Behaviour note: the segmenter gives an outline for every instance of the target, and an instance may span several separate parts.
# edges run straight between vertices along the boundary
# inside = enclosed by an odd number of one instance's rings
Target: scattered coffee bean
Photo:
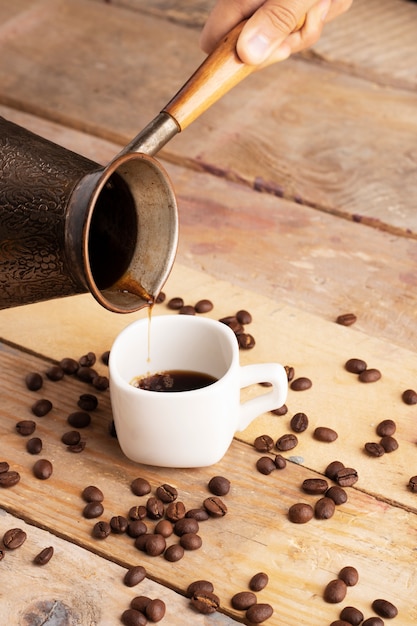
[[[345,468],[339,469],[336,473],[335,480],[339,486],[346,487],[351,486],[358,481],[358,475],[356,470],[352,468],[348,468],[344,467]]]
[[[167,306],[168,308],[173,310],[177,310],[181,309],[184,305],[184,300],[180,297],[175,297],[173,298],[172,298],[168,301]]]
[[[408,488],[413,492],[417,492],[417,476],[414,476],[409,479]],[[0,485],[1,483],[1,479],[2,475],[0,473]]]
[[[359,574],[356,568],[352,566],[345,566],[339,571],[338,578],[344,582],[349,587],[355,586],[359,580]]]
[[[105,350],[101,355],[100,359],[103,364],[107,366],[108,366],[110,354],[110,350]]]
[[[370,368],[365,370],[359,374],[358,379],[360,382],[367,383],[371,383],[380,380],[381,376],[381,372],[377,369],[373,368]]]
[[[203,503],[204,508],[206,509],[210,516],[215,517],[221,517],[227,514],[227,507],[224,503],[220,498],[216,496],[212,496],[205,499]]]
[[[276,469],[279,469],[280,470],[285,468],[287,464],[287,462],[285,458],[281,455],[279,454],[275,456],[274,463],[276,467]]]
[[[36,423],[32,420],[22,420],[16,423],[16,430],[21,436],[25,436],[25,437],[33,434],[36,429]]]
[[[146,508],[144,505],[137,505],[132,507],[131,507],[128,514],[129,518],[134,521],[138,520],[142,520],[146,517],[147,513]]]
[[[342,610],[340,614],[340,619],[344,620],[353,626],[358,626],[363,622],[364,616],[362,612],[358,609],[350,606],[345,606]]]
[[[155,525],[154,532],[161,535],[166,538],[170,537],[173,533],[174,531],[174,527],[172,522],[166,519],[162,519]]]
[[[376,429],[376,434],[380,436],[380,437],[389,436],[393,436],[396,431],[396,424],[393,420],[389,419],[388,419],[381,421],[378,425]]]
[[[178,496],[178,492],[176,488],[168,484],[163,484],[158,487],[156,491],[156,495],[162,502],[166,503],[170,503],[176,500]]]
[[[149,518],[156,520],[161,518],[164,514],[164,505],[162,501],[157,497],[151,496],[146,503],[147,514]]]
[[[0,473],[0,487],[7,488],[15,486],[20,480],[20,474],[16,471],[10,470],[8,471],[4,471]]]
[[[91,380],[93,387],[99,391],[106,391],[109,387],[109,378],[106,376],[96,376]]]
[[[81,441],[77,444],[75,444],[67,446],[67,450],[72,453],[80,453],[84,450],[86,446],[86,442],[85,441]]]
[[[305,479],[302,484],[302,490],[306,493],[313,495],[317,495],[324,494],[328,489],[328,483],[325,479],[313,478]]]
[[[26,375],[25,380],[26,387],[31,391],[37,391],[42,388],[43,384],[43,379],[42,375],[36,372],[31,372]]]
[[[166,540],[162,535],[158,534],[151,534],[147,536],[144,547],[146,553],[150,556],[159,556],[165,551],[166,547]]]
[[[142,520],[138,519],[137,520],[133,520],[128,524],[127,531],[126,531],[129,536],[135,539],[144,535],[147,533],[147,526]]]
[[[246,610],[257,602],[257,598],[254,592],[246,591],[242,591],[234,594],[231,600],[232,607],[237,610]]]
[[[245,350],[253,349],[256,344],[255,338],[250,334],[248,333],[241,333],[237,335],[238,339],[239,348]]]
[[[297,433],[301,433],[307,430],[309,422],[308,418],[306,414],[302,412],[297,412],[292,418],[290,422],[290,426],[293,431]]]
[[[384,455],[385,451],[385,450],[382,445],[376,442],[367,442],[364,447],[368,455],[374,457],[380,457]]]
[[[255,438],[254,445],[255,449],[259,452],[269,452],[273,449],[274,445],[274,442],[272,438],[268,435],[261,435]]]
[[[134,544],[137,549],[142,551],[145,552],[146,550],[146,543],[150,535],[150,533],[144,532],[146,533],[142,534],[135,538],[135,542]],[[129,526],[128,533],[130,536],[130,528]]]
[[[399,445],[397,440],[394,437],[390,436],[383,436],[380,441],[380,445],[382,446],[386,453],[390,453],[398,449]]]
[[[155,299],[155,304],[160,304],[166,301],[166,296],[165,292],[161,291],[157,296]]]
[[[372,608],[379,616],[384,618],[391,619],[398,615],[398,610],[396,606],[390,602],[386,600],[382,599],[377,599],[372,602]]]
[[[33,437],[27,441],[26,448],[27,452],[30,454],[35,455],[39,454],[42,450],[43,445],[42,440],[38,437]]]
[[[81,496],[87,502],[103,502],[104,498],[103,492],[97,486],[91,485],[83,489]]]
[[[412,405],[417,404],[417,393],[415,390],[411,389],[406,389],[402,394],[402,399],[404,403],[408,405]]]
[[[6,461],[1,461],[0,464],[0,473],[8,472],[10,468],[9,463]]]
[[[195,305],[195,311],[198,313],[205,313],[210,312],[213,308],[213,304],[210,300],[206,299],[203,299],[198,301]]]
[[[336,620],[333,620],[335,621],[331,622],[330,626],[351,626],[351,623],[347,621],[340,619]]]
[[[81,368],[82,367],[92,367],[96,362],[96,356],[94,352],[89,352],[84,355],[80,357],[78,361]]]
[[[80,395],[77,403],[78,407],[83,411],[88,411],[86,412],[92,411],[96,409],[98,405],[98,400],[95,395],[86,393]]]
[[[91,501],[86,504],[83,510],[83,516],[87,519],[92,519],[100,517],[104,513],[104,508],[101,502],[95,501]]]
[[[47,414],[52,410],[52,402],[46,399],[39,399],[32,405],[31,410],[33,414],[37,417],[43,417]]]
[[[367,364],[364,360],[356,358],[352,358],[345,362],[345,368],[348,372],[356,374],[359,374],[367,369]]]
[[[205,614],[209,614],[213,613],[218,610],[220,604],[220,600],[217,595],[212,592],[204,591],[198,591],[194,592],[191,598],[191,603],[192,607],[200,613]]]
[[[123,516],[118,515],[111,517],[110,522],[111,532],[115,534],[122,534],[126,532],[128,527],[128,520]]]
[[[54,553],[54,548],[51,546],[49,546],[40,551],[35,557],[34,559],[34,563],[41,566],[46,565],[51,559]]]
[[[252,577],[249,582],[249,589],[253,591],[254,592],[258,592],[264,589],[267,585],[269,581],[269,578],[267,574],[263,572],[259,572],[252,576]]]
[[[224,496],[228,494],[230,490],[230,481],[226,478],[222,476],[215,476],[210,479],[208,486],[211,493],[217,496]]]
[[[197,580],[191,583],[190,583],[187,589],[186,593],[187,597],[191,598],[194,594],[199,593],[214,593],[214,588],[213,584],[209,581],[205,580]]]
[[[13,528],[6,531],[3,536],[3,543],[4,547],[10,550],[13,550],[21,547],[26,540],[27,537],[26,532],[19,528]]]
[[[198,533],[199,529],[199,524],[197,520],[193,518],[185,517],[175,522],[174,527],[174,531],[177,536],[181,536],[188,533]]]
[[[294,379],[295,373],[294,367],[286,365],[285,364],[284,368],[286,372],[288,382],[290,382]]]
[[[291,506],[290,507],[288,512],[289,520],[294,523],[299,524],[303,524],[308,522],[312,519],[314,515],[314,511],[312,506],[308,504],[304,503],[296,503]]]
[[[333,485],[326,491],[325,495],[333,500],[336,505],[340,505],[346,503],[348,498],[345,490],[341,487],[337,485]]]
[[[135,479],[134,479],[131,484],[131,489],[134,494],[138,496],[148,495],[151,491],[151,486],[149,482],[145,479],[140,477]]]
[[[316,427],[313,433],[313,437],[317,440],[323,442],[330,443],[335,441],[339,437],[336,431],[328,427]]]
[[[257,471],[264,475],[268,475],[270,474],[277,469],[277,467],[274,461],[271,457],[265,456],[263,456],[258,459],[256,463],[256,467]]]
[[[298,444],[298,439],[295,434],[288,433],[290,434],[285,434],[279,438],[276,442],[275,446],[276,446],[277,450],[282,451],[288,451],[294,449]]]
[[[178,544],[173,544],[167,548],[164,553],[164,558],[169,562],[176,562],[183,558],[184,554],[184,548]]]
[[[166,609],[166,605],[162,600],[157,598],[152,600],[147,605],[145,609],[145,614],[148,619],[153,623],[161,621],[165,615]]]
[[[384,626],[384,623],[382,619],[378,617],[370,617],[363,621],[362,625],[360,626]]]
[[[328,583],[324,591],[324,595],[323,596],[325,601],[333,604],[342,602],[346,596],[347,590],[347,586],[345,582],[339,578],[333,580]]]
[[[33,467],[33,472],[35,477],[41,480],[45,480],[49,479],[53,472],[53,465],[49,460],[45,459],[40,459],[36,461]]]
[[[69,431],[65,433],[64,433],[61,438],[62,443],[63,443],[68,446],[73,446],[79,444],[81,439],[81,434],[77,431]]]
[[[239,310],[236,314],[236,318],[240,324],[245,325],[250,324],[252,321],[252,315],[246,310],[241,309],[243,310]]]
[[[126,573],[124,577],[123,581],[126,586],[131,587],[135,586],[144,580],[146,576],[146,571],[144,567],[140,565],[136,566],[132,566]]]
[[[55,382],[62,380],[65,374],[63,368],[58,365],[53,365],[47,369],[45,373],[47,378],[52,381]]]
[[[248,621],[254,624],[258,624],[263,622],[270,618],[273,614],[273,609],[271,605],[266,603],[256,603],[247,610],[245,615]]]
[[[121,616],[121,621],[124,626],[146,626],[148,621],[145,615],[141,612],[131,608],[124,610]]]
[[[185,518],[186,510],[184,503],[181,501],[176,501],[169,504],[166,509],[165,514],[166,518],[170,521],[174,523],[184,518]]]
[[[334,515],[335,509],[335,502],[331,498],[324,496],[317,501],[314,508],[314,512],[315,518],[321,520],[326,519],[330,519]]]
[[[180,538],[180,545],[186,550],[190,551],[199,549],[202,545],[202,540],[200,536],[194,533],[184,533]]]
[[[288,412],[288,408],[285,404],[280,407],[276,409],[271,410],[270,413],[275,415],[280,416],[284,415]]]
[[[295,379],[290,383],[290,388],[295,391],[301,391],[309,389],[312,387],[312,380],[306,377],[300,377]]]
[[[93,537],[97,539],[106,539],[111,533],[111,527],[109,523],[105,521],[101,520],[96,523],[93,527],[92,532]]]
[[[237,320],[236,316],[226,316],[228,317],[221,318],[219,321],[230,327],[233,332],[237,335],[244,333],[244,328],[242,324]]]
[[[80,429],[85,428],[89,426],[91,422],[91,417],[88,412],[82,411],[75,411],[68,416],[67,419],[68,424],[74,428]]]
[[[79,365],[77,361],[75,359],[71,358],[64,358],[60,361],[59,365],[67,375],[71,375],[75,374],[78,370],[79,369]]]
[[[333,461],[326,467],[325,472],[326,477],[332,480],[336,480],[337,474],[338,471],[343,469],[345,467],[343,463],[339,461]]]
[[[350,326],[356,322],[357,321],[357,317],[355,314],[351,313],[344,313],[346,314],[341,314],[337,316],[336,321],[337,324],[345,326]]]
[[[98,372],[94,369],[90,367],[82,366],[80,366],[77,371],[76,374],[77,378],[83,382],[91,384],[93,380],[97,375],[98,377]]]
[[[140,595],[142,596],[137,596],[132,599],[130,603],[130,608],[134,609],[143,613],[145,613],[146,608],[151,601],[151,598],[147,597],[148,596]]]
[[[207,512],[204,508],[195,508],[187,511],[185,517],[194,519],[199,522],[200,521],[205,521],[210,518]]]

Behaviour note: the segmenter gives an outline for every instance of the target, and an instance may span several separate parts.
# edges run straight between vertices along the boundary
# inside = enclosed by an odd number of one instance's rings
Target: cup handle
[[[240,405],[240,412],[237,431],[242,431],[257,417],[263,413],[281,407],[286,402],[288,387],[288,380],[286,371],[282,365],[275,363],[265,363],[240,366],[240,387],[243,388],[253,384],[264,382],[270,382],[272,386],[270,390],[255,398],[248,400]]]

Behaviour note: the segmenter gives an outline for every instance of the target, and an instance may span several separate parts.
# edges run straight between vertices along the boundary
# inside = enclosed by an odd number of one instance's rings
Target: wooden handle
[[[163,111],[171,116],[177,123],[181,131],[187,127],[213,104],[240,82],[249,75],[259,69],[260,67],[243,63],[239,58],[236,51],[236,44],[245,22],[241,22],[228,33],[217,47],[205,60],[166,106]],[[302,17],[295,30],[300,30],[305,22],[305,16]]]

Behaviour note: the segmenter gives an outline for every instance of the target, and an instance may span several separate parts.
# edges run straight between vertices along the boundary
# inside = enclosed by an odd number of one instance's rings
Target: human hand
[[[308,48],[319,40],[325,23],[329,22],[349,9],[353,0],[218,0],[207,20],[200,37],[201,48],[208,53],[212,51],[223,36],[242,20],[247,19],[238,40],[236,48],[238,56],[244,63],[252,65],[266,65],[286,59],[292,54]],[[305,16],[304,24],[299,30],[295,29]]]

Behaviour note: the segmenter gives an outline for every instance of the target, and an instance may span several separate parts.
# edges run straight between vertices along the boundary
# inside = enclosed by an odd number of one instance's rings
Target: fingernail
[[[258,64],[265,60],[266,57],[270,48],[270,40],[261,33],[253,35],[247,42],[246,47],[246,52],[250,59],[253,64]]]

